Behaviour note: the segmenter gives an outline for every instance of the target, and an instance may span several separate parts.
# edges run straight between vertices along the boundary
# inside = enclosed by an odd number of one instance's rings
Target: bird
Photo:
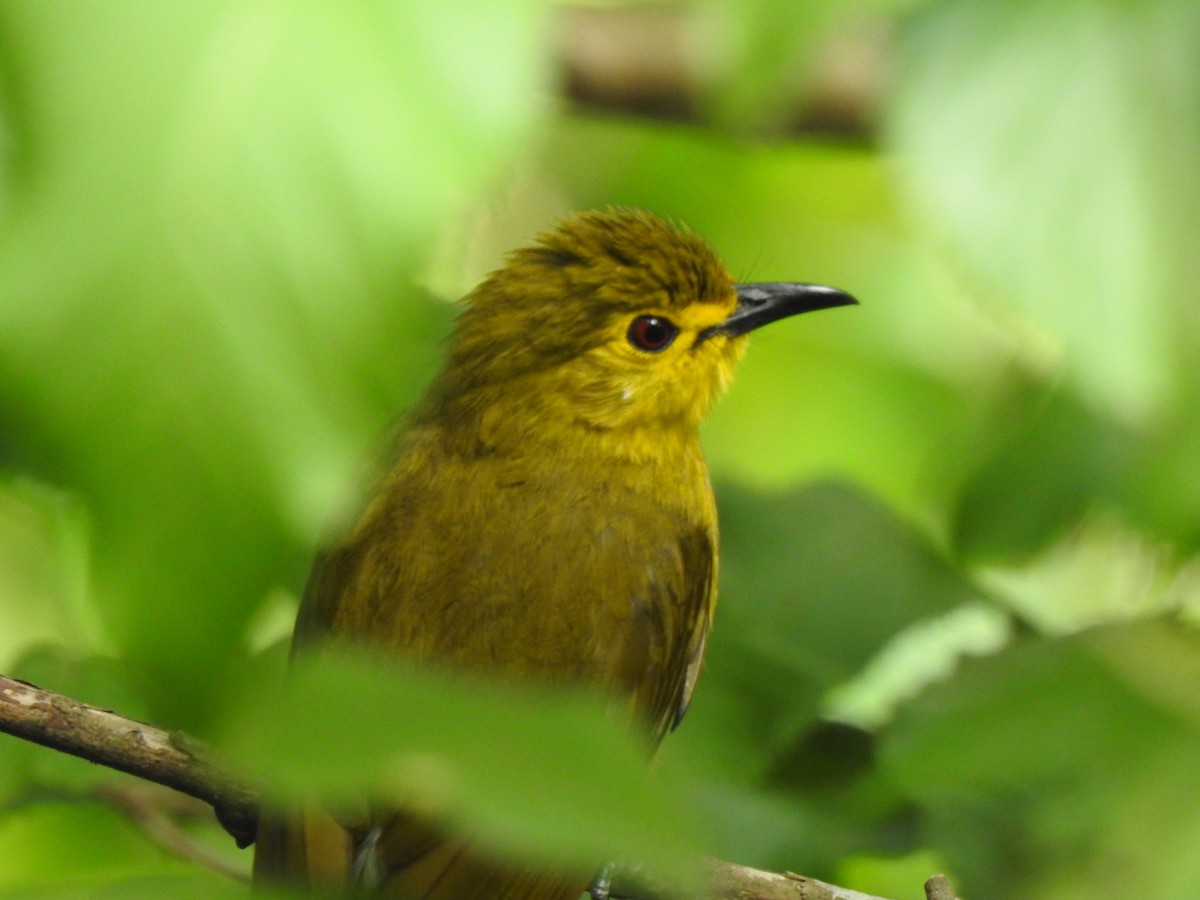
[[[572,213],[513,253],[464,298],[442,367],[405,424],[393,458],[352,528],[317,556],[305,589],[293,636],[293,655],[333,642],[360,645],[397,658],[540,684],[585,684],[601,688],[613,708],[656,745],[681,721],[695,688],[716,603],[718,556],[717,512],[698,427],[730,382],[752,330],[796,314],[857,303],[849,294],[828,286],[794,282],[737,283],[709,244],[685,227],[640,210],[612,209]],[[577,900],[595,873],[539,870],[489,857],[486,850],[402,810],[375,811],[356,823],[306,809],[293,815],[263,816],[255,859],[255,881],[420,900]]]

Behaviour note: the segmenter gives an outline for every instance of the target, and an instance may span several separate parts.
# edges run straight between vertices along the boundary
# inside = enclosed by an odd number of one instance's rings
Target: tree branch
[[[253,842],[257,823],[258,794],[226,772],[219,771],[207,760],[211,753],[202,743],[181,733],[171,732],[41,689],[32,684],[0,675],[0,731],[178,790],[211,805],[223,825],[242,848]]]
[[[717,860],[706,860],[706,880],[710,888],[705,900],[886,900],[881,898],[827,883],[791,872],[775,873]],[[618,865],[613,875],[611,897],[615,900],[666,900],[679,897],[671,888],[636,868],[623,868]],[[957,900],[949,883],[941,874],[926,881],[925,890],[927,900]]]
[[[178,732],[170,732],[40,688],[29,683],[0,675],[0,731],[177,790],[212,806],[219,820],[242,848],[254,841],[258,811],[258,795],[253,789],[211,763],[212,752],[204,744]],[[719,861],[709,861],[710,900],[885,900],[791,873],[777,874]],[[657,896],[670,896],[669,886],[655,884],[643,872],[634,870],[616,873],[613,896],[649,900]],[[953,891],[940,875],[925,884],[929,900],[953,900]],[[637,883],[635,895],[619,885],[625,880]]]

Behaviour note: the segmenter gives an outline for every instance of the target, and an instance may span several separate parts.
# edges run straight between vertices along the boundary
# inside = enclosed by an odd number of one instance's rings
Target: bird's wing
[[[650,643],[650,650],[644,669],[636,675],[632,685],[635,707],[639,720],[648,724],[655,743],[679,724],[689,704],[699,671],[712,612],[715,588],[715,556],[712,533],[706,528],[696,527],[679,534],[677,564],[663,566],[648,581],[647,590],[655,599],[648,607],[643,627],[649,632],[641,637],[629,633],[620,638],[628,649],[635,640]]]

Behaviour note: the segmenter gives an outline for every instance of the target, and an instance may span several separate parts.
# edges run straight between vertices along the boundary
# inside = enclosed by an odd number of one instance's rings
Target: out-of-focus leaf
[[[852,676],[900,630],[978,598],[976,591],[909,526],[863,493],[839,483],[823,483],[785,493],[766,496],[725,483],[720,490],[723,553],[720,609],[689,725],[690,739],[711,745],[739,772],[761,774],[780,750],[790,745],[815,718],[820,697],[832,686]]]
[[[678,734],[664,744],[659,763],[665,767],[687,767],[702,780],[697,802],[722,824],[721,852],[753,865],[814,871],[849,852],[911,852],[914,840],[904,798],[888,786],[875,767],[871,735],[853,728],[818,724],[818,713],[828,689],[854,676],[902,630],[980,599],[978,592],[911,527],[868,496],[841,483],[822,483],[780,494],[762,494],[725,483],[718,488],[722,524],[722,581],[719,611],[693,704]]]
[[[8,76],[19,103],[11,110],[21,176],[0,242],[0,419],[10,451],[47,481],[79,493],[93,513],[98,597],[112,638],[177,724],[203,721],[240,646],[244,623],[266,591],[289,571],[299,579],[305,549],[348,494],[367,447],[427,377],[449,314],[411,286],[436,230],[496,179],[535,120],[544,63],[542,3],[369,4],[241,2],[150,4],[130,1],[69,10],[52,4],[10,3],[0,8]]]
[[[773,794],[792,797],[792,802],[805,808],[817,824],[810,835],[778,841],[779,847],[767,863],[770,870],[787,869],[796,857],[813,859],[812,866],[827,865],[829,860],[850,858],[872,852],[892,855],[914,851],[919,845],[911,801],[894,787],[878,766],[876,737],[873,733],[840,722],[820,721],[777,761],[770,783]],[[838,881],[865,890],[861,881]]]
[[[865,493],[844,483],[825,482],[781,494],[763,495],[724,485],[721,491],[723,538],[727,561],[723,579],[724,612],[734,633],[753,636],[757,651],[806,674],[825,688],[851,675],[897,633],[912,623],[950,610],[979,596],[973,587],[935,551],[915,529]]]
[[[1023,309],[1061,341],[1088,394],[1128,417],[1159,411],[1177,395],[1179,371],[1197,353],[1195,236],[1200,214],[1200,35],[1200,6],[1187,0],[1069,2],[939,3],[929,5],[911,21],[903,43],[899,89],[888,112],[892,144],[908,179],[909,195],[968,264],[965,271],[1001,303]]]
[[[1010,613],[993,603],[967,603],[931,620],[919,622],[900,633],[853,679],[838,685],[825,696],[825,714],[837,722],[850,723],[873,732],[893,718],[897,709],[931,683],[953,676],[962,657],[969,655],[990,655],[1004,646],[1011,637],[1014,624]]]
[[[179,900],[245,900],[264,896],[268,900],[300,900],[311,893],[277,891],[235,882],[221,874],[188,874],[152,876],[119,880],[90,889],[87,894],[89,900]],[[76,900],[80,896],[76,887],[67,892],[42,894],[40,891],[34,896],[48,900],[61,896],[66,900]]]
[[[1127,621],[1176,612],[1194,605],[1200,595],[1189,565],[1181,566],[1175,549],[1106,515],[1092,515],[1034,559],[1010,566],[988,567],[980,572],[980,580],[1028,625],[1045,634],[1066,634],[1107,622]]]
[[[0,671],[4,671],[17,656],[37,643],[69,644],[75,653],[88,653],[108,649],[89,587],[89,524],[84,506],[76,498],[28,478],[0,478],[0,619],[5,625],[0,631]]]
[[[587,867],[609,858],[635,858],[672,865],[695,847],[706,826],[694,816],[683,816],[676,787],[650,776],[645,748],[635,748],[627,727],[609,720],[595,696],[574,691],[537,690],[505,683],[456,680],[439,673],[398,668],[355,657],[324,655],[292,669],[282,692],[261,690],[234,703],[225,747],[233,760],[277,795],[293,799],[318,797],[355,806],[365,792],[423,811],[501,851],[528,858],[555,859]]]
[[[1150,533],[1173,543],[1182,557],[1190,556],[1200,549],[1200,471],[1197,466],[1200,455],[1200,389],[1193,388],[1191,396],[1182,403],[1170,419],[1162,423],[1145,441],[1142,455],[1131,465],[1126,502],[1135,522]]]
[[[1108,627],[1063,640],[1028,640],[995,657],[968,663],[954,680],[929,690],[884,735],[883,760],[902,788],[925,809],[930,840],[963,877],[962,894],[987,900],[1033,893],[1051,900],[1080,900],[1102,896],[1140,896],[1184,900],[1200,893],[1200,867],[1194,855],[1195,836],[1200,833],[1200,791],[1193,772],[1200,749],[1200,708],[1190,687],[1200,669],[1200,635],[1167,620]]]
[[[146,840],[133,824],[112,810],[96,804],[48,803],[3,811],[0,815],[0,845],[5,849],[0,855],[0,897],[71,897],[90,896],[92,887],[139,877],[159,877],[168,873],[186,877],[191,867],[188,863],[172,858]],[[221,878],[211,874],[204,879],[220,891]]]
[[[953,536],[957,551],[966,559],[994,562],[1016,562],[1028,559],[1073,526],[1088,510],[1120,502],[1135,448],[1133,438],[1122,426],[1085,405],[1079,398],[1064,390],[1052,390],[1048,393],[1030,392],[1015,399],[1000,414],[984,456],[962,486],[954,515]]]

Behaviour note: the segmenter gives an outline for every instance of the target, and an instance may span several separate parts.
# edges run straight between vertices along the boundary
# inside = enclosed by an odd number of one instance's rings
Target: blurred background
[[[235,744],[242,686],[277,675],[311,553],[325,531],[352,507],[362,466],[435,370],[458,296],[545,225],[570,209],[632,205],[684,222],[711,241],[739,280],[817,280],[852,291],[863,303],[763,331],[705,434],[722,516],[722,601],[695,703],[658,764],[678,784],[672,815],[699,825],[701,850],[741,863],[802,873],[899,900],[920,897],[924,877],[946,870],[965,898],[1200,897],[1200,566],[1200,5],[1191,0],[809,0],[605,3],[208,0],[189,3],[1,1],[0,21],[0,671],[160,725]],[[211,820],[136,794],[129,780],[10,738],[0,738],[0,896],[245,896],[248,889],[216,869],[249,865]],[[169,818],[185,860],[144,826],[154,816]]]

